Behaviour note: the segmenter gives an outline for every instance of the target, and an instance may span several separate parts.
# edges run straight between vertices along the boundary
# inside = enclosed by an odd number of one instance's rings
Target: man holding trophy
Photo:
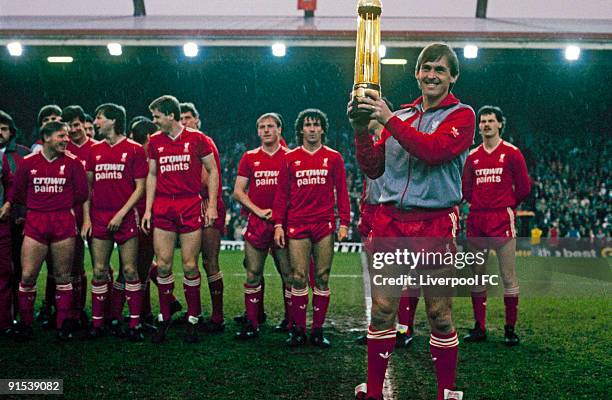
[[[409,238],[440,238],[451,243],[458,230],[458,215],[455,207],[461,200],[461,175],[468,151],[474,137],[475,117],[472,108],[461,103],[450,91],[460,75],[457,55],[449,46],[439,43],[432,44],[423,49],[416,63],[415,76],[423,96],[393,113],[381,98],[380,90],[379,57],[381,0],[360,0],[355,82],[352,99],[348,106],[348,115],[355,133],[357,160],[363,172],[371,179],[379,178],[382,182],[382,189],[372,230],[368,239],[369,245],[381,238],[388,242]],[[386,369],[396,341],[395,319],[399,298],[384,290],[372,291],[371,325],[368,330],[368,355],[367,384],[359,385],[355,391],[357,399],[381,399]],[[462,399],[462,393],[454,390],[457,362],[458,340],[451,316],[451,297],[436,295],[429,289],[423,287],[428,319],[431,327],[430,350],[434,362],[438,385],[437,400]],[[368,135],[368,121],[373,118],[385,127],[380,140],[373,144]]]

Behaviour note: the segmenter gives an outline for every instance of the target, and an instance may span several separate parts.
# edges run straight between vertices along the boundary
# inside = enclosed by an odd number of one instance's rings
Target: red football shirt
[[[272,154],[268,153],[261,147],[245,152],[239,163],[237,175],[248,179],[248,198],[258,207],[264,209],[268,209],[272,208],[278,184],[278,179],[285,155],[290,150],[281,146]]]
[[[201,191],[202,159],[212,153],[210,146],[201,132],[185,128],[174,140],[167,134],[160,132],[151,135],[148,147],[150,159],[155,161],[157,166],[157,177],[156,196],[164,196],[168,197],[177,196],[181,197],[198,196]]]
[[[9,201],[25,204],[27,209],[42,212],[68,210],[76,205],[80,205],[88,198],[88,190],[87,177],[82,164],[75,156],[67,152],[51,161],[46,158],[42,152],[27,155],[17,169],[14,188],[9,195]]]
[[[80,145],[77,145],[70,140],[66,148],[66,150],[74,155],[82,162],[84,167],[86,167],[86,163],[89,158],[89,153],[94,145],[98,143],[97,141],[90,138],[86,138],[88,139]]]
[[[462,182],[463,197],[470,203],[470,210],[488,210],[509,207],[514,208],[529,195],[531,189],[525,161],[519,149],[513,145],[502,140],[492,152],[487,152],[482,144],[470,152],[465,164]]]
[[[301,146],[286,153],[284,162],[279,175],[279,189],[273,203],[273,219],[275,224],[283,224],[286,220],[288,225],[334,221],[335,217],[334,208],[337,202],[338,213],[341,225],[348,226],[350,219],[350,205],[347,187],[344,162],[341,154],[324,145],[312,154]]]
[[[139,144],[124,137],[112,146],[105,140],[95,144],[90,151],[86,166],[87,172],[93,173],[92,192],[92,212],[99,210],[117,211],[123,207],[136,188],[135,179],[145,179],[149,171],[143,147]]]
[[[220,158],[218,150],[212,138],[204,134],[203,135],[211,149],[214,157],[218,172],[219,177],[218,181],[219,181],[218,185],[217,198],[221,199],[223,194]],[[201,194],[203,199],[208,199],[208,174],[203,171],[202,176],[202,189]]]

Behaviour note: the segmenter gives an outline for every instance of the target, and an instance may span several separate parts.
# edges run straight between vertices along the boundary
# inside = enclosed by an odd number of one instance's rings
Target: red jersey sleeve
[[[284,225],[286,220],[286,215],[288,206],[290,186],[289,185],[289,165],[286,159],[284,159],[279,172],[278,181],[278,185],[272,209],[272,220],[275,225]]]
[[[241,176],[246,178],[250,178],[252,173],[251,164],[249,160],[248,153],[244,153],[239,163],[237,176]]]
[[[146,155],[143,147],[139,146],[135,147],[135,151],[132,168],[133,168],[133,175],[134,179],[143,179],[147,177],[148,173],[148,164]]]
[[[523,156],[520,151],[516,150],[513,154],[511,166],[512,170],[514,187],[514,193],[516,201],[515,207],[520,203],[529,195],[531,188],[530,180],[528,175],[526,163]]]
[[[381,139],[374,144],[367,132],[355,132],[356,159],[361,169],[369,178],[374,179],[378,178],[384,173],[385,165],[385,140],[389,136],[388,131],[385,136],[386,129],[383,132]]]
[[[468,155],[464,168],[462,179],[462,191],[463,197],[466,201],[471,203],[472,195],[474,170],[473,169],[473,164],[470,157]]]
[[[74,195],[74,205],[82,204],[84,202],[88,199],[89,193],[88,182],[86,173],[82,163],[77,160],[71,164],[73,164],[73,173]]]
[[[210,154],[212,153],[212,147],[209,142],[204,135],[200,134],[197,136],[201,139],[199,141],[198,152],[198,156],[201,160],[202,159],[206,157]]]
[[[405,150],[430,165],[438,165],[451,161],[470,147],[472,143],[475,126],[475,117],[473,111],[468,108],[461,108],[448,116],[431,135],[419,131],[396,116],[392,117],[385,126]]]
[[[334,183],[336,195],[338,214],[340,221],[340,225],[348,227],[350,223],[350,201],[347,186],[345,166],[342,156],[338,154],[334,171]]]

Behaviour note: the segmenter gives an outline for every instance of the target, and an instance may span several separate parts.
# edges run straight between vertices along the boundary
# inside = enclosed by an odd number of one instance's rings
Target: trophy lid
[[[382,8],[382,0],[358,0],[358,4],[357,6],[358,8],[365,7],[371,7]]]

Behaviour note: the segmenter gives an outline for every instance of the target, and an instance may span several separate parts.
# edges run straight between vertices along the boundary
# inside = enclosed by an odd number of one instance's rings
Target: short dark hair
[[[116,133],[121,135],[125,135],[126,125],[126,112],[124,107],[113,103],[104,103],[96,108],[95,113],[96,117],[99,113],[100,114],[104,115],[107,119],[114,120],[114,128]]]
[[[181,114],[180,104],[176,97],[169,95],[165,95],[156,99],[149,105],[149,109],[152,111],[156,110],[167,116],[172,113],[175,121],[180,121],[180,112]]]
[[[146,121],[153,122],[148,118],[144,116],[140,115],[132,118],[128,124],[128,131],[132,132],[131,131],[136,123],[142,121]]]
[[[85,121],[83,122],[88,122],[93,124],[94,120],[94,119],[90,114],[86,113],[85,116]]]
[[[50,136],[54,133],[61,130],[68,130],[68,126],[64,122],[56,121],[51,121],[42,126],[39,131],[40,138],[43,142],[45,138]]]
[[[272,118],[276,121],[277,127],[282,128],[283,126],[283,120],[281,115],[277,113],[271,112],[269,112],[262,115],[257,119],[256,124],[256,128],[258,128],[259,123],[264,119],[268,118]]]
[[[64,108],[61,113],[61,118],[63,122],[68,123],[75,119],[79,119],[81,122],[85,122],[85,113],[82,107],[78,105],[72,105]]]
[[[195,118],[199,118],[199,113],[196,108],[196,107],[193,103],[189,102],[184,102],[186,103],[180,103],[179,105],[181,114],[190,112]]]
[[[304,122],[307,118],[316,120],[320,121],[323,132],[321,139],[322,143],[325,143],[325,135],[327,132],[328,126],[328,122],[327,115],[322,111],[318,109],[311,108],[303,110],[299,113],[294,125],[297,142],[298,146],[303,145],[303,136],[301,132],[303,128]]]
[[[16,125],[12,117],[7,113],[1,110],[0,111],[0,123],[7,125],[11,134],[11,135],[15,135],[17,131]]]
[[[481,115],[487,115],[494,114],[498,122],[502,123],[502,126],[500,130],[500,136],[502,135],[505,129],[506,125],[506,118],[503,112],[500,107],[489,105],[485,105],[478,110],[476,121],[477,124],[480,123],[480,119]]]
[[[421,52],[418,57],[415,69],[415,74],[417,74],[421,68],[422,65],[427,62],[434,62],[439,60],[445,56],[449,66],[451,76],[456,78],[460,74],[458,57],[453,49],[448,45],[444,43],[434,43],[425,47]],[[449,91],[453,88],[453,83],[450,84]]]
[[[158,131],[159,129],[156,124],[149,120],[140,120],[135,123],[131,128],[132,138],[135,141],[141,144],[147,143],[148,136]]]
[[[38,124],[39,128],[42,124],[43,119],[51,115],[55,115],[60,116],[62,115],[62,110],[59,106],[54,104],[49,104],[51,105],[46,105],[41,108],[38,114],[37,119]]]

